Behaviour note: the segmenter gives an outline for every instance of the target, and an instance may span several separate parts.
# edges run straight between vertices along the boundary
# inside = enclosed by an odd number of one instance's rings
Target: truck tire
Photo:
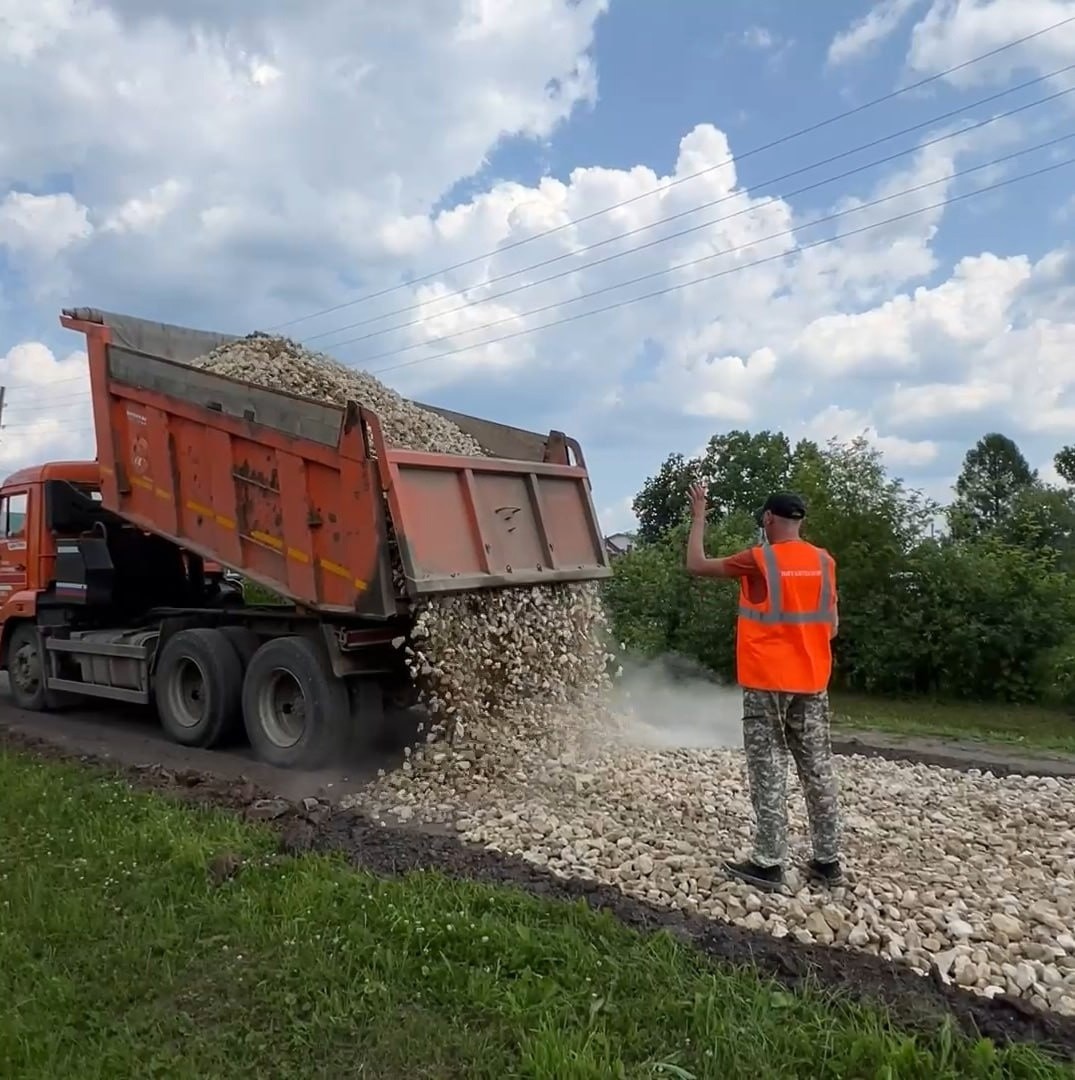
[[[348,687],[333,672],[324,648],[316,642],[300,635],[272,639],[259,648],[247,669],[242,694],[244,724],[251,746],[260,760],[278,767],[312,769],[323,767],[341,756],[347,747],[351,726]]]
[[[384,696],[386,705],[390,708],[397,711],[404,711],[414,708],[420,703],[421,699],[419,688],[409,677],[405,676],[387,681],[384,688]]]
[[[43,643],[36,624],[29,622],[21,622],[14,628],[7,649],[7,666],[12,699],[16,707],[29,711],[50,711],[72,701],[72,696],[48,690],[45,684],[45,672]]]
[[[220,631],[208,627],[181,630],[169,638],[163,649],[156,668],[155,696],[162,727],[172,740],[184,746],[206,748],[215,746],[231,737],[238,730],[241,711],[243,673],[239,655]]]
[[[260,647],[261,642],[257,635],[252,631],[243,626],[220,626],[220,631],[233,647],[238,655],[244,674],[250,662]]]

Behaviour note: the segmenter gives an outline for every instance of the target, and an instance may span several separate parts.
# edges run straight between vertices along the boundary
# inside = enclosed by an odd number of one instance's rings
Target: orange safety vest
[[[758,603],[750,601],[747,578],[741,578],[737,641],[737,678],[741,686],[752,689],[793,693],[817,693],[827,689],[832,669],[831,630],[834,620],[836,590],[834,558],[826,551],[800,539],[752,548],[752,553],[767,586],[765,601]]]

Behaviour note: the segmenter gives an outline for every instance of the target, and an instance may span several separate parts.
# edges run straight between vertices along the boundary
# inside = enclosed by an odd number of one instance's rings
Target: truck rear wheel
[[[227,639],[238,654],[244,674],[250,662],[260,647],[261,642],[257,635],[252,631],[243,626],[231,625],[219,627],[221,633]]]
[[[162,727],[172,740],[184,746],[207,748],[217,745],[237,731],[241,709],[243,673],[238,652],[217,629],[195,628],[179,631],[167,641],[162,651],[156,674],[156,701]]]
[[[346,684],[333,673],[325,650],[317,643],[300,635],[273,639],[262,645],[249,664],[243,686],[243,717],[250,744],[260,759],[275,766],[290,768],[320,768],[343,754],[350,734],[349,694]]]

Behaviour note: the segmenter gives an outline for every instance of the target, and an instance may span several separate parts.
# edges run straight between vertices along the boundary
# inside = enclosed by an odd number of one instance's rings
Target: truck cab
[[[97,462],[53,462],[25,468],[8,476],[0,487],[0,626],[6,641],[11,620],[36,617],[37,597],[54,583],[58,533],[50,526],[45,512],[46,502],[59,484],[91,502],[100,502],[100,474]]]
[[[100,466],[95,461],[63,461],[31,466],[9,475],[0,486],[0,670],[8,670],[16,703],[29,705],[42,691],[36,684],[38,663],[28,632],[36,626],[58,626],[81,622],[92,627],[100,607],[94,604],[93,590],[110,589],[109,621],[125,614],[134,614],[149,601],[204,605],[242,602],[242,586],[218,564],[208,563],[131,526],[102,506]],[[83,558],[74,574],[64,571],[65,550],[98,542],[107,548],[109,531],[116,551],[117,534],[125,536],[117,546],[128,554],[122,565],[107,567],[102,564],[87,569]]]

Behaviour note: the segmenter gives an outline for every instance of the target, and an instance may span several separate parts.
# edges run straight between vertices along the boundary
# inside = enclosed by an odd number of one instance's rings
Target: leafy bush
[[[243,597],[245,603],[256,606],[265,605],[277,606],[282,605],[287,605],[289,601],[258,583],[250,579],[243,579]]]
[[[1045,652],[1036,665],[1036,684],[1040,691],[1042,699],[1051,704],[1064,707],[1075,713],[1075,634],[1071,634],[1064,641]]]
[[[1032,701],[1042,695],[1038,672],[1039,658],[1066,638],[1073,611],[1072,579],[1052,569],[1050,556],[1010,545],[989,536],[968,543],[922,545],[913,555],[914,571],[919,593],[921,643],[929,656],[930,689],[959,697],[1016,701]]]

